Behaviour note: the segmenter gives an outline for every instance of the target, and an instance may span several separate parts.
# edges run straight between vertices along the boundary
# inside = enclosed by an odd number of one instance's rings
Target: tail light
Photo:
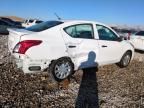
[[[13,51],[15,53],[25,54],[26,51],[30,48],[34,46],[36,46],[42,43],[42,41],[40,40],[26,40],[22,41],[16,44],[16,45]]]

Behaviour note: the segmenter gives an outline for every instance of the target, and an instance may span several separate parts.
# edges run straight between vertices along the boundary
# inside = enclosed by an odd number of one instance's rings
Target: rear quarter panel
[[[34,35],[30,35],[24,36],[20,39],[23,40],[42,40],[42,43],[40,45],[34,46],[28,49],[26,53],[27,56],[32,59],[35,60],[45,59],[50,60],[59,59],[57,58],[63,57],[68,55],[66,51],[66,47],[64,41],[60,32],[60,29],[57,27],[56,27],[40,32],[39,32]]]

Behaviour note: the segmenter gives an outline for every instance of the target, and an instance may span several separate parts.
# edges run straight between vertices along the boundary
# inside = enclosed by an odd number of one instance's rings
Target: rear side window
[[[64,22],[56,21],[46,21],[48,22],[43,22],[33,26],[26,28],[26,30],[36,32],[44,31],[45,30],[53,27],[63,23]]]
[[[91,24],[77,24],[79,25],[75,25],[64,28],[64,31],[69,35],[74,38],[81,38],[92,39],[93,37],[93,28]]]
[[[144,31],[139,31],[141,32],[138,32],[134,35],[139,35],[144,36]]]

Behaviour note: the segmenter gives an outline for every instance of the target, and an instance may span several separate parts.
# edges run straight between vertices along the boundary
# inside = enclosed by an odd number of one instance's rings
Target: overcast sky
[[[0,15],[3,16],[17,16],[27,18],[38,18],[44,20],[57,19],[54,15],[55,11],[61,18],[66,19],[76,19],[91,20],[98,21],[109,24],[134,24],[139,25],[137,24],[143,25],[144,23],[144,0],[0,0]]]

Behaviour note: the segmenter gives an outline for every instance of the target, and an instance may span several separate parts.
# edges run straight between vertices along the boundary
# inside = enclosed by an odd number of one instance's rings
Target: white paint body
[[[64,23],[46,30],[39,32],[32,32],[24,30],[9,30],[10,32],[8,42],[10,51],[15,58],[17,63],[18,67],[22,69],[24,73],[28,73],[37,72],[35,71],[30,71],[28,68],[31,66],[39,66],[41,67],[41,71],[44,71],[50,64],[52,60],[56,60],[62,57],[70,57],[74,65],[74,69],[76,70],[88,67],[92,67],[95,65],[99,66],[104,65],[121,62],[120,61],[125,52],[129,50],[132,51],[132,59],[134,54],[134,50],[132,46],[129,42],[125,41],[112,41],[100,40],[99,37],[96,26],[95,25],[97,24],[102,25],[112,30],[119,38],[118,34],[109,27],[103,24],[91,21],[66,21]],[[93,28],[94,35],[94,39],[73,38],[68,35],[63,29],[64,28],[72,25],[81,24],[88,24],[92,24]],[[42,40],[41,44],[37,46],[34,46],[27,50],[25,54],[13,53],[12,51],[17,43],[24,40]],[[96,64],[88,64],[87,66],[83,66],[81,65],[82,63],[87,61],[88,57],[88,56],[91,51],[93,51],[96,55],[96,57],[94,61]],[[77,46],[74,48],[69,48],[70,44],[72,46]],[[108,47],[103,48],[104,45]]]
[[[132,35],[129,41],[132,43],[135,49],[144,51],[144,36],[136,35]]]

